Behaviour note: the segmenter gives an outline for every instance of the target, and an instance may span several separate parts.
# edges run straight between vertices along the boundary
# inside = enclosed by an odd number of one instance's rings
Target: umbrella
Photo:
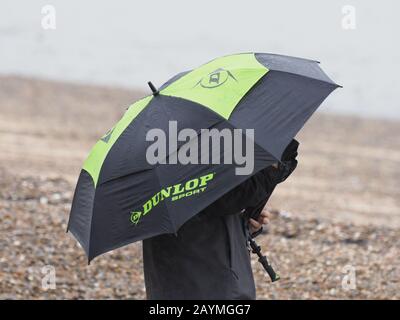
[[[68,228],[80,243],[90,260],[101,254],[130,243],[165,233],[176,233],[185,222],[230,190],[260,170],[280,160],[284,149],[328,95],[338,86],[322,70],[317,61],[265,53],[242,53],[217,58],[195,69],[176,75],[158,89],[149,82],[152,93],[131,105],[117,124],[96,143],[85,162],[79,176],[72,204]],[[251,172],[237,173],[242,164],[236,158],[232,161],[222,161],[232,149],[229,143],[222,148],[212,145],[201,149],[202,143],[198,143],[206,133],[205,129],[241,135],[240,151],[253,144],[252,154],[254,158]],[[177,161],[182,152],[192,154],[197,161]],[[207,161],[204,150],[218,156],[216,161]],[[149,161],[149,150],[160,157],[158,162]],[[163,141],[162,135],[155,137],[157,132],[164,132],[169,141]]]

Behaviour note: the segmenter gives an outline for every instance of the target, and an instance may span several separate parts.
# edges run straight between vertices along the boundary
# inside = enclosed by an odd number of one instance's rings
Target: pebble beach
[[[144,299],[145,294],[140,243],[132,244],[98,257],[88,267],[86,257],[74,238],[65,232],[75,184],[82,164],[92,145],[121,117],[127,106],[142,96],[143,92],[118,88],[84,85],[10,76],[0,76],[0,257],[0,299]],[[258,299],[400,299],[400,122],[393,120],[382,120],[318,113],[310,121],[298,136],[300,147],[298,168],[288,181],[277,188],[268,205],[273,214],[270,226],[258,239],[260,244],[281,275],[281,281],[272,284],[254,256],[253,259]],[[43,288],[43,277],[48,267],[55,269],[56,288]]]

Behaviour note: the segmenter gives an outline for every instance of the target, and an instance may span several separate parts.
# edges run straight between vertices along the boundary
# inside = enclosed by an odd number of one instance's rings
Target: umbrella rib
[[[309,79],[315,81],[327,84],[335,87],[336,88],[342,88],[342,86],[338,84],[337,84],[326,75],[330,81],[323,80],[308,76],[297,73],[286,71],[270,69],[270,71],[284,73],[300,77]],[[268,75],[269,71],[268,73],[264,76]]]

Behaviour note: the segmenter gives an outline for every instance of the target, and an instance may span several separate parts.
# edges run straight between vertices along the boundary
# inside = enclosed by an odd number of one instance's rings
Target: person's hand
[[[260,214],[257,220],[250,218],[249,221],[249,225],[250,233],[252,234],[256,232],[264,225],[265,225],[269,224],[270,220],[271,214],[265,207]]]

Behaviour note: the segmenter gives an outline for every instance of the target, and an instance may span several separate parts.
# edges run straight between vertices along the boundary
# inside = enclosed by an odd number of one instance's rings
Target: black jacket
[[[255,299],[255,287],[247,244],[248,233],[246,211],[250,214],[259,213],[264,206],[277,183],[276,169],[270,167],[259,172],[225,195],[183,225],[176,235],[162,235],[143,241],[143,251],[144,269],[146,290],[148,299]]]

